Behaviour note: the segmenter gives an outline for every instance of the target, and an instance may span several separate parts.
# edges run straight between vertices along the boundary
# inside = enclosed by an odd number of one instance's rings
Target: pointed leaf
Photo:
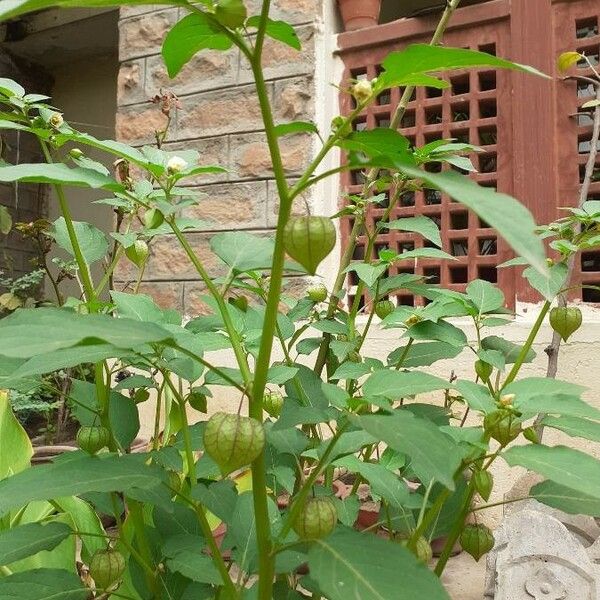
[[[78,575],[61,569],[34,569],[11,575],[0,580],[0,600],[85,600],[89,597],[90,589],[84,586]]]
[[[33,555],[44,550],[52,550],[72,533],[71,528],[64,523],[56,522],[50,522],[45,524],[39,523],[30,523],[0,532],[0,565],[9,565],[14,562]]]
[[[453,387],[448,381],[427,373],[419,372],[407,372],[391,370],[380,370],[371,375],[364,384],[363,391],[366,398],[370,397],[383,396],[391,400],[396,400],[403,397],[445,389]]]
[[[30,460],[33,454],[33,449],[30,441],[28,435],[14,415],[9,401],[8,392],[0,390],[0,480],[24,470],[30,466]]]
[[[478,279],[473,281],[467,286],[466,291],[469,298],[475,305],[479,311],[480,315],[496,311],[504,306],[505,300],[504,295],[501,290],[492,284],[483,280]]]
[[[433,220],[425,216],[420,216],[404,218],[392,221],[386,225],[387,228],[393,230],[406,231],[418,233],[438,246],[441,247],[442,243],[439,229]]]
[[[174,78],[194,55],[204,49],[227,50],[232,47],[233,43],[212,16],[198,12],[186,16],[169,31],[163,43],[162,50],[162,55],[170,77]]]
[[[361,533],[344,528],[325,538],[314,542],[309,552],[308,560],[311,576],[317,583],[324,595],[331,600],[347,600],[351,598],[358,600],[426,600],[449,600],[449,596],[436,576],[427,567],[424,563],[418,561],[406,548],[377,536]]]
[[[353,422],[378,439],[384,442],[393,449],[409,455],[411,468],[423,483],[427,485],[432,481],[438,481],[450,489],[454,489],[454,476],[461,462],[461,456],[455,443],[436,426],[430,421],[415,417],[410,411],[399,410],[390,415],[384,416],[380,415],[360,416],[353,417]]]
[[[549,506],[570,514],[581,515],[587,515],[595,517],[600,517],[600,499],[589,496],[552,481],[544,481],[531,488],[530,493],[531,497]]]

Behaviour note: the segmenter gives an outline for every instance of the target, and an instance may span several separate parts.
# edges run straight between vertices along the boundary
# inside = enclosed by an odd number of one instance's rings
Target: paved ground
[[[483,600],[483,594],[485,575],[485,557],[480,560],[478,564],[473,558],[464,552],[455,557],[451,558],[445,570],[442,581],[450,594],[453,600]]]

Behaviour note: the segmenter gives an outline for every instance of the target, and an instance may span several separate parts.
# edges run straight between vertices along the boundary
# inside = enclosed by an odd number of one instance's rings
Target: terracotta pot
[[[337,0],[346,31],[351,31],[376,26],[378,23],[382,0]]]
[[[431,541],[431,545],[432,551],[434,557],[439,557],[442,552],[447,540],[447,536],[443,536],[445,537],[438,538]],[[458,541],[454,545],[451,552],[451,556],[455,556],[461,553],[462,549]]]

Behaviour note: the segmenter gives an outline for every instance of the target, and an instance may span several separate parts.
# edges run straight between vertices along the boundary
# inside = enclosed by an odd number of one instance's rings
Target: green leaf
[[[243,0],[219,0],[215,10],[215,16],[218,22],[231,29],[235,29],[241,27],[245,22],[247,15],[247,11],[245,6]]]
[[[600,442],[600,423],[583,418],[572,416],[562,416],[558,417],[550,416],[546,416],[542,421],[542,425],[562,431],[573,437],[578,437],[594,441]],[[599,414],[596,418],[600,418]]]
[[[366,381],[363,386],[363,392],[365,397],[370,398],[378,396],[383,396],[391,400],[396,400],[400,398],[454,387],[448,381],[424,372],[406,372],[391,370],[380,370],[372,374]]]
[[[357,379],[371,372],[370,367],[364,363],[357,363],[349,361],[342,364],[334,373],[331,377],[332,380],[345,379]]]
[[[484,350],[499,351],[505,358],[506,364],[513,364],[517,359],[523,347],[498,336],[489,336],[482,339],[481,345]],[[532,362],[536,356],[535,350],[529,349],[526,355],[524,362],[527,363]]]
[[[466,177],[454,172],[446,172],[438,174],[426,172],[420,169],[409,166],[401,166],[402,171],[408,175],[418,178],[447,194],[470,209],[500,234],[517,254],[528,260],[529,264],[537,270],[544,276],[548,278],[548,271],[545,252],[543,244],[535,232],[537,226],[530,211],[526,207],[510,196],[497,192],[491,188],[481,186]]]
[[[457,260],[455,257],[438,248],[422,247],[424,248],[417,248],[413,250],[403,252],[397,256],[396,260],[406,260],[422,258],[432,258],[444,260]]]
[[[266,28],[266,35],[291,47],[299,51],[301,50],[301,43],[293,26],[286,22],[280,20],[276,21],[268,18]],[[260,21],[260,16],[256,15],[249,18],[246,23],[247,27],[252,28],[258,28]]]
[[[438,481],[450,489],[454,489],[454,476],[461,462],[461,456],[455,443],[436,426],[430,421],[415,417],[410,411],[398,410],[392,415],[383,416],[379,415],[361,416],[352,417],[353,422],[378,439],[384,442],[394,450],[407,454],[411,459],[410,463],[411,469],[427,487],[431,481]]]
[[[388,266],[384,264],[377,265],[373,265],[365,263],[355,263],[348,267],[347,271],[355,271],[360,280],[364,282],[369,288],[373,287],[378,279],[384,274]]]
[[[207,14],[194,13],[185,17],[170,30],[164,40],[162,48],[162,55],[170,77],[174,78],[194,55],[204,49],[227,50],[232,47],[233,42],[229,38],[222,30],[217,22]]]
[[[95,363],[110,358],[117,358],[130,354],[130,350],[122,350],[120,351],[110,344],[98,344],[90,346],[81,346],[56,350],[49,353],[40,354],[33,357],[22,364],[17,370],[12,373],[12,377],[20,379],[26,378],[36,375],[42,375],[58,370],[73,367],[85,363]]]
[[[352,455],[336,460],[334,464],[355,473],[359,474],[370,483],[371,489],[373,493],[382,498],[392,506],[401,507],[407,503],[409,495],[409,490],[402,478],[392,472],[382,465],[362,461],[357,457]]]
[[[30,441],[28,435],[14,415],[10,404],[7,392],[0,390],[0,480],[26,469],[30,466],[30,460],[33,454],[33,449]]]
[[[36,500],[46,500],[95,492],[127,491],[136,488],[146,489],[160,485],[162,472],[159,468],[145,465],[141,459],[141,455],[132,455],[97,457],[91,457],[78,454],[76,457],[32,468],[0,481],[0,515]]]
[[[538,396],[564,395],[579,396],[587,389],[585,387],[570,382],[542,377],[528,377],[513,382],[504,388],[504,393],[511,393],[517,395],[516,402],[525,402],[529,399]]]
[[[409,46],[403,50],[389,54],[382,63],[383,73],[378,77],[377,88],[385,89],[391,87],[406,85],[411,76],[428,73],[473,67],[482,67],[503,68],[524,71],[542,76],[542,73],[533,68],[508,61],[486,53],[465,49],[415,44]]]
[[[91,264],[104,258],[109,248],[109,244],[105,235],[101,230],[90,224],[85,222],[73,222],[73,225],[78,243],[86,263]],[[73,249],[68,233],[65,218],[61,217],[54,222],[54,228],[51,234],[59,246],[68,252],[71,256],[75,255]]]
[[[4,205],[0,205],[0,231],[3,235],[7,235],[11,231],[12,227],[12,218],[8,209]]]
[[[300,133],[318,133],[318,129],[314,123],[298,121],[294,122],[277,125],[275,128],[275,133],[278,137],[282,137],[288,135]]]
[[[463,348],[467,343],[467,339],[465,334],[462,330],[448,322],[441,320],[437,322],[429,321],[424,321],[417,323],[408,329],[405,335],[406,336],[416,340],[434,340],[441,341],[456,347]]]
[[[104,7],[126,5],[143,5],[147,4],[147,0],[2,0],[0,7],[0,21],[10,19],[26,13],[46,9],[52,7]],[[152,0],[156,4],[173,4],[172,0]]]
[[[8,97],[16,96],[22,98],[25,94],[25,89],[13,80],[5,78],[0,78],[0,93]],[[0,19],[2,14],[0,10]]]
[[[589,496],[552,481],[544,481],[531,488],[530,493],[531,497],[549,506],[570,514],[582,515],[587,515],[595,517],[600,517],[600,499]]]
[[[223,581],[218,571],[214,565],[212,558],[203,552],[203,548],[198,536],[187,534],[180,534],[168,538],[165,542],[162,548],[164,555],[167,559],[167,563],[170,569],[181,574],[185,577],[199,583],[205,583],[217,585],[222,585]]]
[[[0,580],[0,600],[85,600],[89,597],[90,589],[84,586],[78,575],[61,569],[35,569],[13,574]]]
[[[386,225],[387,228],[393,230],[406,231],[418,233],[438,246],[441,247],[442,243],[439,230],[435,222],[429,218],[421,215],[420,216],[404,218],[392,221]]]
[[[242,232],[226,232],[213,236],[210,242],[211,250],[234,271],[239,272],[267,269],[271,267],[274,245],[271,239]]]
[[[128,319],[116,319],[107,315],[94,314],[90,315],[81,315],[66,309],[44,308],[19,310],[0,321],[0,345],[5,356],[27,358],[82,344],[110,343],[117,348],[134,348],[143,344],[165,341],[171,338],[169,332],[154,323],[144,323]]]
[[[492,284],[483,280],[478,279],[469,283],[466,290],[468,296],[478,310],[480,315],[496,311],[504,306],[505,302],[505,297],[501,290]]]
[[[583,452],[563,446],[548,447],[541,445],[534,444],[525,446],[516,446],[509,449],[502,455],[505,461],[511,466],[521,466],[534,471],[554,482],[600,500],[600,461],[593,457]]]
[[[55,522],[43,523],[30,523],[0,532],[0,565],[9,565],[14,562],[36,554],[43,550],[52,550],[72,533],[72,529],[63,523]]]
[[[70,168],[60,163],[52,164],[25,164],[0,166],[0,182],[13,182],[18,181],[23,182],[68,185],[79,187],[87,187],[97,189],[101,188],[113,191],[123,191],[123,186],[110,177],[91,169],[77,168]]]
[[[352,133],[340,142],[340,146],[347,150],[362,152],[370,156],[384,155],[398,158],[404,157],[409,147],[409,142],[407,138],[397,131],[389,128],[377,128],[369,130],[357,131]]]
[[[228,535],[235,544],[234,557],[242,570],[252,572],[256,569],[258,558],[257,531],[257,525],[254,511],[253,496],[251,492],[239,494],[235,512],[228,528]],[[276,532],[281,523],[280,513],[275,502],[269,496],[267,507],[271,530]]]
[[[164,311],[158,307],[150,296],[143,294],[130,294],[112,290],[110,294],[120,317],[126,317],[141,321],[147,321],[157,323],[164,322]]]
[[[395,349],[388,357],[388,364],[395,365],[404,356],[402,367],[407,368],[430,366],[439,360],[450,359],[454,358],[462,352],[462,348],[445,342],[434,341],[428,342],[412,344],[405,356],[406,346]]]
[[[493,412],[498,408],[487,387],[470,381],[460,380],[455,385],[469,407],[474,410],[486,414]]]
[[[529,282],[531,286],[535,289],[546,299],[552,301],[559,293],[565,285],[568,272],[568,268],[566,264],[562,263],[556,263],[549,270],[549,277],[542,276],[537,270],[530,267],[524,270],[523,275]]]
[[[376,536],[341,528],[330,536],[314,542],[309,552],[308,561],[311,576],[318,584],[320,591],[330,600],[347,600],[351,598],[358,600],[450,600],[438,578],[430,571],[424,563],[418,561],[409,551],[398,544]]]

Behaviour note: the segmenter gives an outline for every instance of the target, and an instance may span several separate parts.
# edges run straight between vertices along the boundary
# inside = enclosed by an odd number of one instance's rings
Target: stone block
[[[204,186],[200,189],[206,194],[198,200],[197,204],[184,210],[184,216],[204,220],[210,230],[238,230],[262,228],[266,227],[267,215],[267,181],[255,182],[223,184]]]
[[[232,176],[240,179],[273,178],[270,153],[264,133],[253,133],[230,136],[230,168],[232,172]],[[300,174],[310,159],[312,152],[311,136],[304,134],[284,137],[280,144],[282,158],[286,175],[292,176]]]
[[[124,62],[120,65],[117,86],[117,98],[118,106],[140,103],[148,100],[151,96],[145,93],[145,67],[146,59],[143,58]]]
[[[171,8],[142,14],[129,18],[120,21],[119,26],[120,37],[119,46],[119,55],[121,61],[160,53],[161,47],[166,34],[177,21],[179,9]]]
[[[306,23],[311,23],[315,21],[321,13],[322,0],[274,0],[272,4],[272,9],[270,13],[271,18],[277,20],[283,20],[293,24]],[[262,5],[262,0],[247,0],[246,5],[250,15],[255,15],[260,13],[260,8]]]
[[[292,121],[310,121],[314,119],[314,97],[315,93],[314,88],[314,83],[312,77],[303,77],[283,80],[274,82],[274,92],[273,103],[275,118],[278,123],[284,123]]]
[[[164,129],[167,123],[167,119],[158,106],[149,102],[145,104],[138,104],[121,108],[116,115],[116,138],[120,141],[132,145],[155,144],[155,132]]]
[[[200,155],[198,163],[205,166],[219,166],[224,168],[228,168],[229,154],[229,141],[227,136],[217,136],[219,137],[203,138],[181,142],[168,143],[164,146],[168,151],[187,150],[194,150],[198,151]],[[219,173],[215,174],[202,174],[185,180],[186,185],[204,185],[208,183],[219,182],[225,181],[229,179],[229,173]]]
[[[248,131],[259,130],[263,127],[259,103],[253,86],[248,85],[229,89],[208,92],[185,98],[183,108],[178,117],[178,127],[177,134],[179,139],[185,139],[207,137],[240,131]]]
[[[158,55],[148,58],[148,74],[146,82],[146,94],[150,97],[157,93],[161,88],[170,90],[179,95],[185,95],[235,85],[237,81],[237,77],[239,61],[239,51],[235,48],[228,51],[204,50],[194,56],[174,79],[169,78],[162,56]]]
[[[303,75],[313,73],[315,68],[314,27],[309,25],[297,28],[297,33],[302,45],[302,50],[298,51],[289,46],[271,38],[266,38],[263,53],[263,63],[264,73],[267,80]],[[242,59],[240,63],[240,83],[248,83],[253,81],[251,68],[246,60]]]

